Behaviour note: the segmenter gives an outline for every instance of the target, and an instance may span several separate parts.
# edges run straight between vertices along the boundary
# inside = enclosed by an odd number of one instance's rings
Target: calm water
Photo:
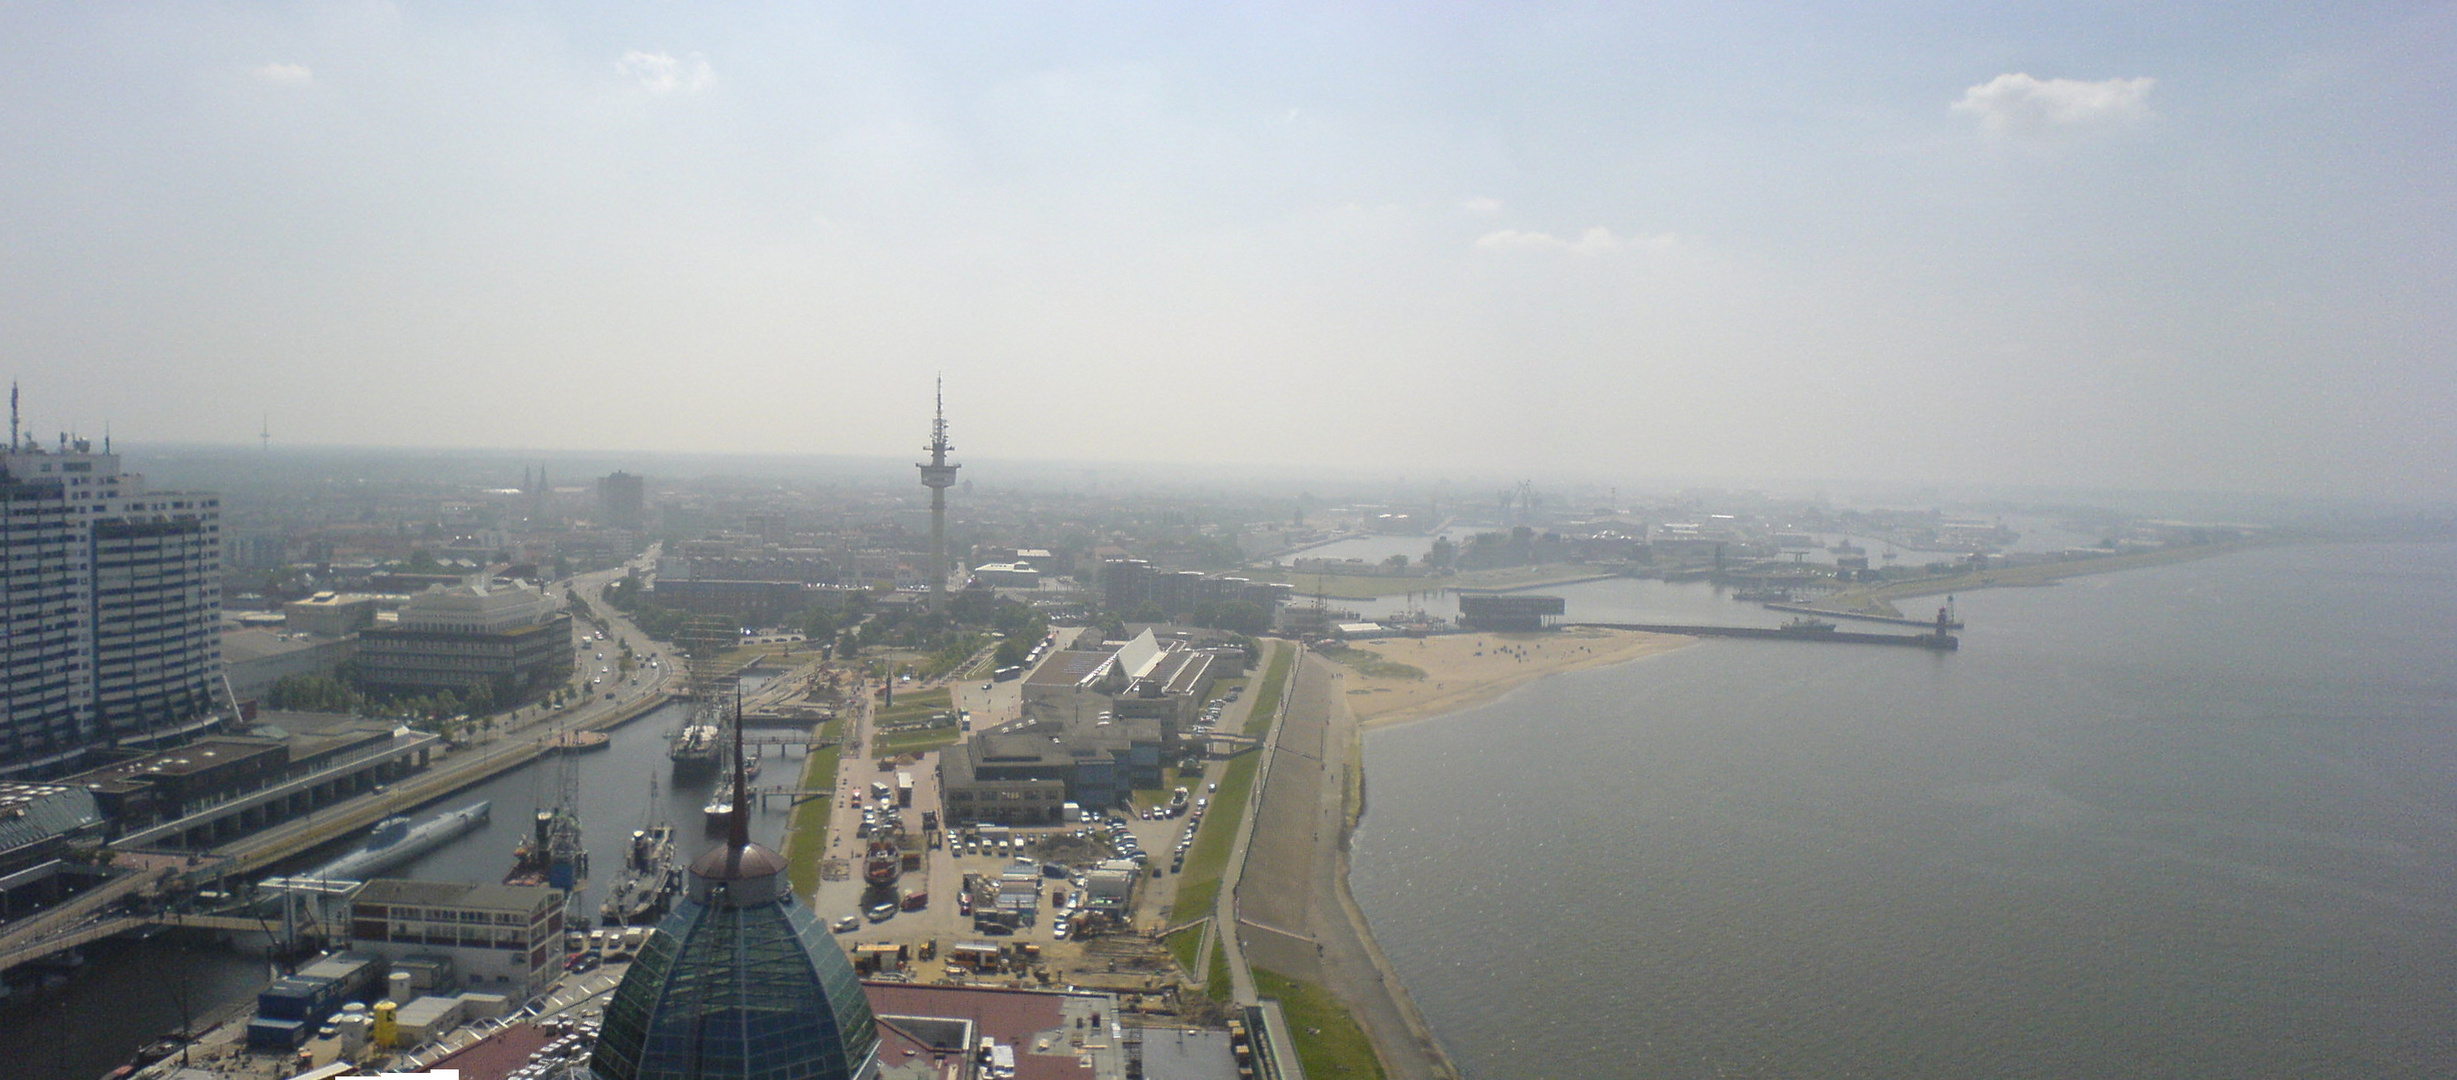
[[[1352,884],[1381,942],[1456,1061],[1472,1077],[2416,1077],[2457,1075],[2457,548],[2347,545],[2269,551],[1960,599],[1971,628],[1960,653],[1714,640],[1624,667],[1545,680],[1486,708],[1370,735],[1371,809],[1359,836]]]

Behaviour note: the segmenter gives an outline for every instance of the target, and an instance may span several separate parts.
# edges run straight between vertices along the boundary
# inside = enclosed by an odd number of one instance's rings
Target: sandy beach
[[[1356,648],[1378,654],[1385,663],[1421,669],[1423,678],[1351,670],[1346,679],[1347,705],[1366,729],[1412,721],[1484,704],[1527,682],[1558,673],[1625,662],[1681,647],[1697,640],[1682,636],[1622,631],[1580,629],[1540,633],[1473,633],[1409,639],[1399,638],[1360,643]]]

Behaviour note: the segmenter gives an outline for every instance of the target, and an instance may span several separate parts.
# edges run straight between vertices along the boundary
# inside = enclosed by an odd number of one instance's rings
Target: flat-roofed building
[[[177,818],[196,808],[267,787],[285,779],[291,763],[288,744],[284,739],[246,736],[209,736],[173,750],[155,752],[68,777],[63,782],[91,792],[101,813],[120,829]]]
[[[350,900],[350,948],[394,962],[413,955],[449,958],[467,989],[499,991],[525,1000],[544,992],[554,981],[561,967],[564,893],[541,886],[379,879],[369,882]]]
[[[976,567],[972,573],[972,581],[991,588],[1037,589],[1042,581],[1040,571],[1028,563],[1009,562],[1005,563],[989,563]]]
[[[344,637],[372,627],[376,624],[380,601],[374,596],[362,594],[347,594],[328,591],[282,605],[285,629],[292,632],[338,637]]]
[[[67,867],[59,860],[73,838],[101,831],[102,819],[91,793],[71,785],[0,781],[0,916],[15,917],[17,902],[32,899],[56,899],[60,886],[55,879]]]
[[[431,587],[404,604],[393,627],[367,630],[359,636],[357,663],[361,685],[372,692],[396,694],[468,693],[483,684],[499,705],[524,700],[550,690],[570,677],[573,667],[571,617],[553,597],[526,583],[491,583],[475,580],[457,585]]]
[[[263,699],[281,679],[293,676],[330,675],[355,654],[356,638],[241,627],[224,629],[222,643],[231,696],[242,703]]]
[[[1566,610],[1566,600],[1558,596],[1515,594],[1468,594],[1459,596],[1460,624],[1470,629],[1484,631],[1539,631],[1550,627],[1549,619],[1558,619]]]

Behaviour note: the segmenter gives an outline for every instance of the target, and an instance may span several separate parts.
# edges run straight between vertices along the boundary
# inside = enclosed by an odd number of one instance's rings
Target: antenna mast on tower
[[[930,607],[933,613],[943,612],[946,604],[945,588],[947,575],[945,527],[945,490],[954,484],[959,465],[949,464],[946,457],[954,448],[948,439],[943,404],[943,377],[936,382],[936,406],[930,442],[923,448],[931,454],[930,462],[919,464],[921,483],[931,491],[931,565],[929,569]]]

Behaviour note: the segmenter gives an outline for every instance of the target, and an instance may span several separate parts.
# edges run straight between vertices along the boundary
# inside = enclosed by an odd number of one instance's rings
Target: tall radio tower
[[[922,484],[931,490],[931,565],[929,569],[930,607],[934,613],[945,611],[946,602],[947,558],[945,524],[945,490],[954,484],[959,466],[948,462],[948,455],[954,448],[948,440],[943,405],[943,378],[937,382],[936,405],[931,440],[924,448],[932,455],[928,463],[918,464]]]

